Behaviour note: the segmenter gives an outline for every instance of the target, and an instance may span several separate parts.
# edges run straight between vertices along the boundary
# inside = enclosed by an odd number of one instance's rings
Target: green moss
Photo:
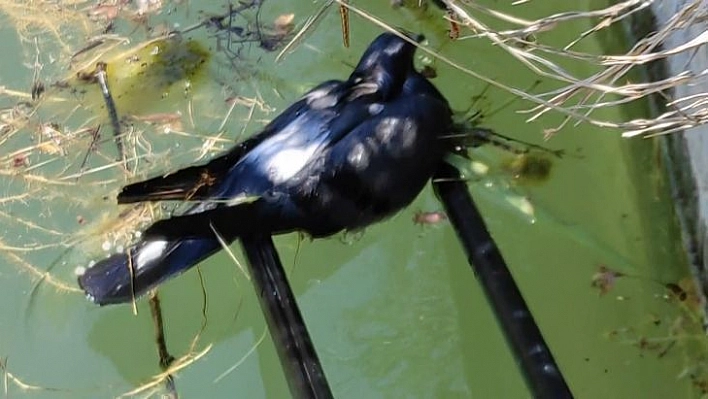
[[[139,114],[150,108],[156,102],[174,95],[187,94],[196,85],[203,81],[210,54],[202,45],[195,41],[172,37],[149,41],[129,50],[105,59],[108,84],[119,114]],[[78,72],[75,79],[70,82],[71,87],[93,96],[86,103],[103,105],[101,101],[93,98],[100,90],[94,79],[94,66],[90,65]]]
[[[545,181],[549,178],[553,165],[553,161],[543,154],[532,152],[520,154],[504,162],[503,167],[519,182],[523,184],[532,183],[541,183]]]

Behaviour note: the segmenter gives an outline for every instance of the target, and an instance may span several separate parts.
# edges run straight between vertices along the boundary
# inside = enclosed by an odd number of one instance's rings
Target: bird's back
[[[440,163],[445,152],[445,143],[438,137],[447,133],[452,123],[449,105],[436,89],[423,77],[413,70],[399,95],[385,103],[372,103],[368,105],[369,117],[325,152],[291,181],[295,183],[287,188],[290,197],[315,220],[310,220],[304,228],[316,236],[324,236],[340,230],[359,228],[388,217],[410,203],[422,189]]]

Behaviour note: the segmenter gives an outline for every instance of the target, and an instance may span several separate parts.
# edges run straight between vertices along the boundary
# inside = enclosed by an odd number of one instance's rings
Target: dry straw
[[[708,120],[708,113],[703,106],[708,96],[703,93],[681,98],[671,98],[671,94],[677,86],[694,84],[705,79],[706,71],[694,72],[687,70],[657,81],[638,83],[630,81],[629,74],[634,67],[665,59],[676,54],[700,51],[708,39],[708,33],[704,32],[683,44],[670,48],[663,48],[666,39],[675,32],[705,21],[708,15],[704,1],[698,0],[688,3],[662,26],[657,26],[655,31],[637,41],[626,53],[617,55],[595,54],[573,50],[582,39],[620,23],[629,23],[629,19],[649,9],[654,0],[634,0],[624,1],[599,10],[563,12],[534,20],[529,20],[505,13],[472,1],[442,0],[451,12],[451,21],[466,28],[466,33],[457,40],[486,39],[541,77],[562,83],[561,87],[547,92],[533,93],[498,82],[477,72],[470,68],[427,48],[421,49],[439,60],[475,78],[537,104],[533,107],[519,112],[530,115],[526,121],[532,121],[553,110],[566,116],[559,126],[545,129],[547,137],[553,134],[570,122],[585,123],[621,131],[624,137],[647,136],[676,132],[703,124]],[[667,111],[652,118],[616,121],[593,117],[598,110],[636,101],[657,94],[664,96]],[[567,41],[565,46],[548,46],[534,40],[535,36],[556,29],[562,25],[589,21],[594,27]],[[393,31],[393,28],[377,17],[344,0],[333,0],[377,25]],[[581,62],[594,67],[592,73],[587,76],[577,76],[561,65],[570,62]],[[497,29],[496,24],[516,27],[509,29]],[[514,5],[526,4],[530,1],[516,1]]]
[[[707,11],[704,2],[699,0],[688,3],[662,26],[657,26],[656,31],[642,38],[625,54],[617,55],[595,54],[572,51],[573,47],[585,37],[622,22],[649,8],[653,1],[632,0],[621,2],[603,9],[590,11],[566,12],[531,21],[505,14],[473,2],[459,2],[443,0],[454,13],[459,22],[474,32],[470,37],[484,37],[541,76],[564,83],[560,89],[532,95],[510,88],[502,87],[538,105],[523,112],[530,114],[529,122],[552,110],[565,114],[566,118],[560,126],[546,130],[550,135],[570,121],[585,122],[602,127],[620,129],[624,137],[643,136],[671,133],[704,124],[708,116],[703,105],[704,94],[684,98],[668,99],[672,89],[680,85],[690,85],[704,79],[706,71],[695,73],[688,70],[658,81],[633,84],[627,76],[633,67],[664,59],[678,53],[699,51],[708,39],[708,33],[704,32],[693,39],[673,48],[666,48],[662,46],[668,36],[691,25],[705,21]],[[593,113],[600,109],[638,100],[657,93],[663,93],[666,97],[666,112],[653,118],[641,119],[619,122],[593,118]],[[562,24],[576,23],[579,19],[593,21],[594,26],[569,42],[562,48],[549,47],[529,39],[532,35],[551,30]],[[551,62],[551,58],[576,60],[594,65],[600,70],[588,76],[575,76],[560,65],[562,61]],[[485,14],[519,27],[497,32],[478,18],[475,14]]]

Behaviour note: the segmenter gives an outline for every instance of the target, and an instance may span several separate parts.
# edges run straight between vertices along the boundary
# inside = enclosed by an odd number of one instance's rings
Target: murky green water
[[[120,169],[101,97],[92,85],[79,90],[49,88],[41,105],[4,113],[3,123],[13,122],[13,134],[0,135],[0,256],[0,357],[5,361],[7,397],[116,397],[150,381],[160,371],[147,302],[140,300],[136,317],[129,306],[97,308],[75,291],[74,268],[113,250],[127,238],[110,221],[127,208],[118,208],[112,201],[121,184],[186,165],[229,146],[230,140],[252,133],[309,87],[323,80],[345,76],[380,28],[352,15],[352,48],[342,48],[337,13],[332,11],[294,53],[274,65],[275,54],[247,45],[229,62],[214,37],[202,30],[189,35],[212,54],[203,72],[186,88],[182,79],[169,87],[140,87],[117,103],[122,114],[182,113],[178,123],[152,125],[136,120],[126,139],[131,156],[139,156],[135,176]],[[703,349],[685,306],[665,298],[666,289],[655,281],[674,284],[687,275],[654,142],[621,140],[618,135],[582,125],[564,130],[545,146],[566,151],[562,160],[555,159],[549,180],[539,184],[519,184],[504,167],[512,156],[496,149],[474,149],[474,158],[490,166],[489,174],[472,178],[469,186],[577,398],[688,397],[700,396],[683,370],[701,376],[698,360]],[[526,397],[530,396],[449,224],[418,226],[411,221],[415,211],[442,209],[428,188],[411,207],[389,221],[368,229],[362,237],[299,242],[294,234],[276,240],[336,398]],[[288,389],[251,285],[224,252],[199,267],[207,297],[206,314],[199,274],[194,270],[163,286],[161,293],[169,350],[177,357],[209,350],[177,374],[176,389],[183,398],[223,397],[288,398]],[[425,33],[432,47],[480,73],[519,88],[528,88],[538,78],[482,39],[450,42],[437,12],[424,13],[392,9],[387,2],[356,1],[356,5],[398,26]],[[29,93],[37,39],[45,84],[67,77],[68,54],[84,46],[86,33],[78,21],[59,28],[70,51],[62,50],[53,34],[30,29],[20,44],[9,4],[4,7],[0,86]],[[515,110],[529,107],[519,101],[484,119],[484,125],[509,135],[540,143],[543,129],[557,125],[561,117],[551,114],[530,125]],[[434,82],[458,110],[467,109],[486,86],[440,62],[433,62],[438,74]],[[225,8],[213,5],[205,14],[195,2],[171,3],[149,21],[152,26],[178,22],[184,27]],[[266,3],[260,18],[269,24],[279,14],[294,12],[298,24],[320,6],[307,1]],[[602,265],[637,278],[623,278],[602,297],[590,282]],[[559,11],[560,2],[531,3],[515,9],[527,19]],[[76,178],[91,141],[90,133],[68,134],[102,123],[97,151],[89,155],[84,176]],[[118,22],[120,31],[131,32],[132,43],[115,49],[123,52],[146,39],[145,29],[136,22]],[[564,43],[590,26],[560,27],[543,40],[550,44]],[[511,97],[491,88],[475,107],[488,111]],[[602,116],[617,119],[642,111],[617,109]],[[13,107],[20,99],[7,93],[0,97],[0,107]],[[588,39],[579,45],[583,51],[599,51],[601,44]],[[146,223],[150,211],[141,208],[128,214]],[[65,10],[81,9],[84,16],[93,4],[81,3]],[[549,90],[555,83],[543,81],[532,90]],[[520,202],[529,203],[532,214],[521,212]],[[33,386],[23,388],[13,377]],[[59,134],[46,129],[53,122]]]

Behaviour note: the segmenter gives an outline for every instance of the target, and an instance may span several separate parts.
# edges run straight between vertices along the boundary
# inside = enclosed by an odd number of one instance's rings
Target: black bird
[[[189,167],[173,173],[126,186],[118,196],[118,203],[171,200],[196,201],[183,215],[156,222],[145,231],[141,239],[124,253],[115,254],[87,269],[77,280],[91,300],[101,305],[128,302],[169,278],[183,272],[222,248],[216,236],[215,231],[228,242],[247,235],[272,234],[301,231],[315,237],[325,237],[341,231],[361,228],[392,215],[412,202],[431,177],[448,149],[448,144],[438,137],[450,132],[453,116],[448,102],[430,82],[414,69],[413,60],[416,47],[412,42],[423,38],[409,35],[410,41],[392,33],[383,33],[371,43],[347,81],[328,81],[317,86],[280,114],[260,132],[204,165]]]

